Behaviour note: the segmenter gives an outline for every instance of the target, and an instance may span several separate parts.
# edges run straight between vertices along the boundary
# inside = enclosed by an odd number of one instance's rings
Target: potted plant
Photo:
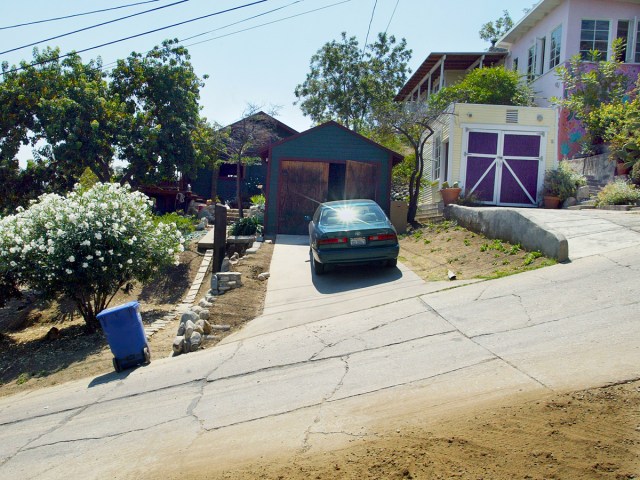
[[[462,189],[459,186],[458,182],[454,182],[452,186],[449,186],[448,181],[443,182],[441,187],[440,192],[444,205],[447,206],[454,203],[457,203]]]
[[[559,167],[554,170],[548,170],[545,174],[543,186],[544,208],[558,208],[561,202],[563,202],[567,199],[576,195],[578,186],[586,184],[584,177],[573,172],[569,166],[564,163],[560,163]]]

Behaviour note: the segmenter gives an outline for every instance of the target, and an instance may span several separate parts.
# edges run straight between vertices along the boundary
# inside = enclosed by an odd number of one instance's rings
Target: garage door
[[[347,161],[346,171],[345,194],[345,199],[366,199],[377,200],[376,196],[377,184],[377,165],[361,162]]]
[[[481,203],[510,206],[537,206],[538,195],[544,172],[544,160],[541,154],[544,150],[544,135],[540,132],[526,132],[471,130],[466,133],[466,166],[462,169],[465,173],[464,184],[468,193],[474,195]]]
[[[309,162],[283,161],[280,170],[280,189],[278,197],[278,234],[308,234],[308,223],[303,219],[307,215],[312,216],[317,206],[327,198],[329,163],[319,162]]]

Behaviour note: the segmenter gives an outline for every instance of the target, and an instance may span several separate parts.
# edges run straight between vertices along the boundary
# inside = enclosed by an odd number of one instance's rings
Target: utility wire
[[[191,0],[180,0],[173,3],[136,13],[100,23],[86,27],[62,34],[37,41],[25,45],[0,52],[0,56],[6,54],[42,43],[57,39],[74,34],[109,24],[118,22],[127,19],[173,6],[190,1]]]
[[[196,42],[189,44],[183,46],[189,47],[197,45],[218,39],[223,38],[255,29],[260,27],[269,25],[293,18],[305,15],[312,13],[342,4],[351,2],[353,0],[342,0],[342,1],[297,14],[285,17],[261,24],[257,25],[218,36]],[[226,26],[218,29],[226,28]]]
[[[58,17],[40,20],[18,24],[8,26],[0,27],[0,31],[1,30],[11,29],[26,26],[49,22],[83,16],[98,13],[130,7],[144,4],[153,3],[157,2],[162,0],[148,0],[145,1],[109,8],[81,13]]]
[[[297,0],[286,5],[270,10],[264,12],[238,21],[233,23],[228,24],[218,28],[205,32],[181,39],[180,38],[180,42],[184,42],[199,37],[221,30],[225,29],[238,24],[269,14],[289,7],[295,4],[303,2],[305,0]]]
[[[57,56],[55,60],[68,57],[72,55],[85,52],[128,40],[171,28],[206,18],[245,8],[269,1],[267,0],[258,0],[251,3],[245,4],[198,17],[151,30],[94,46]],[[15,68],[6,71],[0,72],[0,75],[21,71],[33,66],[38,66],[47,63],[52,60],[48,60],[40,62],[34,62],[28,65]]]
[[[363,55],[364,55],[368,43],[368,39],[370,32],[371,27],[375,12],[377,4],[377,0],[375,0],[374,6],[373,7],[371,16],[367,32],[363,49]]]
[[[385,36],[393,19],[397,8],[400,0],[397,0],[394,8],[389,21],[385,30]]]

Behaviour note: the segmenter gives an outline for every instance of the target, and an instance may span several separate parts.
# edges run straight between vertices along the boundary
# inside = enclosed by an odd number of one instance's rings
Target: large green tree
[[[294,92],[303,113],[317,123],[334,120],[355,131],[360,131],[369,127],[374,123],[372,116],[375,105],[392,99],[405,82],[409,71],[407,65],[412,52],[406,48],[406,40],[396,41],[395,37],[380,33],[375,42],[367,46],[363,51],[355,37],[348,37],[344,31],[340,40],[333,40],[327,43],[312,56],[310,63],[310,70],[304,82],[296,87]]]
[[[480,38],[491,43],[491,48],[494,48],[497,41],[513,27],[513,22],[507,10],[503,10],[503,15],[494,21],[490,21],[482,25],[479,34]]]
[[[6,210],[21,198],[23,205],[29,193],[67,192],[88,166],[103,183],[113,179],[115,162],[119,159],[123,165],[119,182],[142,183],[163,179],[172,180],[180,173],[191,175],[211,155],[202,155],[202,145],[198,148],[193,144],[205,127],[199,116],[199,90],[203,84],[193,70],[188,51],[174,40],[168,40],[145,54],[133,53],[110,72],[105,72],[99,59],[84,63],[76,53],[61,59],[59,49],[34,50],[33,62],[22,61],[18,68],[3,64],[0,85],[0,180],[13,193],[0,200],[0,210]],[[30,145],[33,150],[33,161],[26,170],[20,170],[17,155],[21,145]],[[22,191],[25,181],[35,188],[32,192]]]

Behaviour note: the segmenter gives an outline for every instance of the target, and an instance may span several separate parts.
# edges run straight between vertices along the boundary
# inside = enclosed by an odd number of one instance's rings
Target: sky
[[[367,37],[371,43],[381,31],[406,40],[413,53],[409,65],[413,72],[431,52],[466,52],[487,50],[489,44],[478,37],[482,23],[499,18],[506,8],[515,22],[523,18],[524,10],[533,6],[534,0],[218,0],[55,0],[1,0],[0,19],[0,52],[36,43],[38,47],[59,46],[62,52],[76,51],[230,9],[238,9],[88,51],[80,54],[85,62],[100,56],[105,66],[135,51],[145,53],[166,38],[179,38],[188,47],[196,74],[209,76],[201,93],[202,115],[224,126],[240,119],[249,104],[279,109],[278,119],[298,131],[309,129],[313,124],[295,104],[294,88],[305,80],[311,56],[327,42],[340,38],[341,31],[356,37],[362,47]],[[22,60],[31,60],[33,45],[0,55],[0,61],[15,64]],[[134,4],[138,5],[98,13],[14,28],[5,28],[13,25]],[[43,40],[150,9],[158,10],[48,41]]]

